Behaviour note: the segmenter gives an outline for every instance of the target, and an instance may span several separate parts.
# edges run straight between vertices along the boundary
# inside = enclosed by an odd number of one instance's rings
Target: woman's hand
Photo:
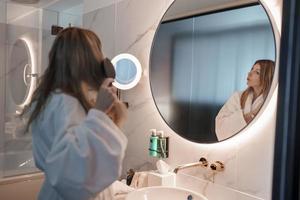
[[[254,116],[256,116],[259,111],[261,107],[260,105],[259,107],[258,107],[255,109],[251,111]]]
[[[244,114],[244,118],[247,124],[249,124],[254,118],[257,114],[260,109],[260,107],[259,107],[255,109],[250,112],[251,113]]]
[[[114,81],[113,80],[112,78],[109,78],[105,79],[100,88],[97,97],[95,105],[95,109],[96,108],[106,113],[114,122],[119,128],[123,125],[127,118],[127,109],[124,103],[121,102],[117,97],[117,89],[110,84]]]
[[[252,121],[254,117],[251,111],[250,113],[244,114],[244,118],[247,124],[248,124]]]
[[[95,104],[95,108],[98,109],[103,112],[108,113],[111,109],[113,105],[114,102],[118,100],[116,93],[116,88],[111,85],[113,81],[113,79],[112,78],[109,78],[105,79],[100,87]]]

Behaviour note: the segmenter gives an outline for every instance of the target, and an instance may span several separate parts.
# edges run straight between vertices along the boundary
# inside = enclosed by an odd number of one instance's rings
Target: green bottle
[[[156,129],[151,129],[150,132],[151,134],[150,139],[149,154],[149,155],[153,157],[157,157],[158,156],[157,152],[158,142],[158,136],[156,134]]]

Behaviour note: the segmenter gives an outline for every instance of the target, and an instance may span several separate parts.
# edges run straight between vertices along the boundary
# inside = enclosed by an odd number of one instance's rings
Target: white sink
[[[189,190],[183,189],[184,188],[170,187],[156,186],[154,187],[148,187],[140,189],[134,191],[129,193],[126,198],[126,200],[158,200],[162,199],[177,200],[208,200],[207,198],[202,195]]]

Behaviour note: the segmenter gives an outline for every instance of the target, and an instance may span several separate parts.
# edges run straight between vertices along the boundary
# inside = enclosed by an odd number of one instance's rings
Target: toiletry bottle
[[[156,129],[151,129],[150,132],[151,134],[150,139],[149,154],[150,156],[157,157],[158,153],[157,155],[158,139],[158,137],[156,133]]]
[[[157,150],[160,158],[165,158],[169,157],[167,155],[167,143],[166,139],[167,140],[165,136],[164,135],[164,131],[160,130],[161,131],[157,131],[158,139],[158,146]]]

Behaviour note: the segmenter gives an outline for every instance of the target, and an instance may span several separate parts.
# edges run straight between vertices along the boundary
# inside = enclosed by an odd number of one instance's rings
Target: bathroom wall
[[[43,39],[41,45],[42,52],[41,53],[41,68],[43,72],[46,68],[48,63],[48,54],[50,50],[52,44],[55,38],[55,36],[52,36],[51,33],[51,26],[53,25],[57,25],[58,23],[58,13],[50,10],[45,9],[43,10],[42,21],[42,37]]]
[[[247,128],[241,133],[229,140],[216,144],[199,144],[187,141],[176,134],[166,125],[156,109],[151,93],[149,79],[149,60],[152,41],[157,27],[164,13],[174,0],[117,0],[113,1],[86,1],[84,7],[83,26],[94,30],[101,38],[106,55],[111,58],[117,54],[125,52],[133,54],[140,60],[143,68],[143,75],[139,84],[132,89],[121,93],[122,100],[129,102],[129,118],[123,130],[129,141],[123,168],[123,174],[130,168],[141,170],[154,169],[156,159],[148,157],[149,129],[154,128],[165,131],[170,137],[170,157],[164,160],[173,167],[183,163],[196,162],[203,156],[207,158],[210,163],[219,160],[225,163],[225,171],[215,174],[208,169],[201,168],[182,171],[178,184],[183,187],[190,187],[212,199],[235,199],[239,200],[250,199],[271,199],[271,189],[276,111],[276,91],[269,97],[270,101],[269,105],[264,105],[265,109],[255,120],[252,126]],[[264,0],[263,4],[274,8],[273,13],[279,27],[280,25],[282,0]]]
[[[116,16],[116,6],[113,1],[110,1],[106,0],[108,1],[85,1],[84,4],[84,13],[85,13],[83,17],[83,27],[86,28],[93,30],[97,33],[101,40],[102,45],[105,55],[109,58],[111,58],[116,55],[115,50],[115,43],[116,22],[115,24]],[[98,9],[93,11],[89,11],[95,8],[100,8]],[[128,34],[125,31],[126,35]]]
[[[51,35],[51,26],[53,25],[57,25],[62,27],[66,27],[70,26],[68,25],[81,27],[82,25],[82,3],[81,5],[75,6],[62,11],[57,11],[51,8],[44,8],[42,11],[42,20],[41,24],[42,28],[42,37],[41,50],[42,48],[41,55],[41,74],[43,73],[46,68],[48,64],[48,55],[54,41],[55,37],[55,36]]]

